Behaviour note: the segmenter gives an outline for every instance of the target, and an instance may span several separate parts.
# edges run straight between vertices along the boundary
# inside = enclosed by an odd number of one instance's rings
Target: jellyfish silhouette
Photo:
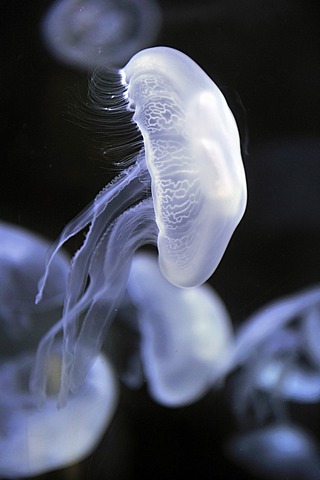
[[[63,328],[64,348],[60,404],[65,403],[69,390],[75,391],[83,381],[102,344],[104,335],[124,294],[134,252],[147,243],[158,246],[160,269],[169,282],[180,287],[192,287],[202,284],[211,276],[219,263],[234,231],[244,212],[246,201],[246,184],[240,149],[239,136],[235,120],[220,90],[198,65],[181,52],[165,47],[154,47],[140,52],[120,71],[93,77],[92,89],[97,102],[106,116],[105,129],[116,119],[124,122],[119,131],[119,137],[124,136],[124,142],[139,144],[140,150],[117,178],[107,186],[81,214],[68,224],[52,248],[45,273],[40,285],[37,301],[40,301],[52,259],[63,244],[71,237],[90,224],[83,246],[75,255],[71,265],[64,308],[63,317],[43,339],[39,346],[37,363],[30,386],[41,401],[45,395],[45,364],[55,337]]]
[[[181,406],[194,402],[203,396],[225,373],[225,367],[232,352],[234,337],[230,318],[226,309],[218,295],[207,285],[186,289],[176,287],[167,281],[160,272],[156,256],[143,252],[138,252],[133,259],[127,286],[128,299],[127,309],[131,302],[135,307],[141,339],[140,352],[144,374],[146,378],[149,391],[154,400],[166,406]]]
[[[158,34],[161,23],[161,10],[155,0],[56,0],[46,14],[42,24],[43,37],[48,48],[56,58],[66,63],[87,69],[91,69],[98,66],[122,66],[139,50],[152,44]]]
[[[239,368],[231,380],[232,402],[233,408],[239,422],[247,428],[252,423],[260,425],[271,417],[278,421],[286,421],[289,415],[288,402],[292,402],[304,404],[316,403],[320,401],[320,372],[319,351],[320,319],[320,286],[314,286],[305,290],[270,303],[254,314],[244,323],[236,334],[233,351],[230,357],[230,369]]]
[[[69,404],[63,409],[57,409],[56,402],[56,394],[60,380],[61,355],[55,348],[49,358],[48,395],[45,403],[39,408],[31,394],[28,388],[28,379],[35,357],[34,353],[24,353],[0,364],[0,475],[4,478],[28,477],[75,464],[90,454],[96,447],[111,420],[116,407],[118,390],[112,369],[104,355],[100,354],[94,363],[84,383],[76,394],[70,395]]]
[[[291,422],[289,423],[278,423],[244,433],[238,434],[229,441],[226,447],[226,451],[235,462],[254,475],[260,478],[281,480],[287,478],[298,480],[317,480],[320,475],[320,454],[319,447],[315,438],[305,430]]]
[[[61,309],[64,300],[66,284],[69,268],[69,258],[61,250],[54,260],[49,280],[43,300],[40,305],[35,306],[34,297],[37,291],[37,285],[43,270],[43,266],[50,243],[46,240],[18,226],[0,221],[0,321],[2,330],[8,337],[17,341],[21,336],[26,342],[25,335],[37,317],[42,326],[44,322],[39,320],[43,316],[48,317],[50,313]]]

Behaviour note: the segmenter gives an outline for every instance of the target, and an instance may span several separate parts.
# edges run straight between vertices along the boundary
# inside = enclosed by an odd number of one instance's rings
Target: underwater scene
[[[2,172],[0,211],[0,479],[115,480],[190,478],[320,480],[320,150],[319,110],[320,8],[316,0],[32,0],[1,1],[2,68],[0,113]]]

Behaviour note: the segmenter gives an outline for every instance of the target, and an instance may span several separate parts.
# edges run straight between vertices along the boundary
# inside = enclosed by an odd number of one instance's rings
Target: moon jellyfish
[[[234,378],[234,407],[239,416],[247,421],[246,417],[251,403],[256,411],[256,415],[262,420],[269,414],[286,416],[285,401],[291,401],[301,403],[312,403],[320,401],[320,381],[319,344],[316,340],[320,338],[320,287],[314,287],[305,291],[271,303],[252,316],[237,333],[235,345],[234,364],[243,366]],[[270,406],[274,411],[270,412]]]
[[[237,463],[255,475],[257,475],[261,478],[281,480],[287,478],[298,480],[316,480],[320,478],[320,463],[319,448],[315,440],[306,432],[293,424],[276,424],[238,435],[229,441],[227,446],[227,450],[231,458]]]
[[[246,201],[246,185],[236,122],[220,90],[198,65],[181,52],[165,47],[157,47],[138,52],[120,72],[105,72],[102,76],[94,78],[91,91],[105,116],[103,126],[107,129],[116,120],[121,123],[119,137],[126,144],[131,142],[136,148],[138,141],[140,150],[117,178],[107,186],[81,214],[68,224],[52,248],[44,277],[41,282],[37,301],[40,301],[52,259],[63,244],[70,238],[89,225],[84,244],[72,260],[62,319],[46,335],[39,346],[37,362],[31,384],[32,389],[40,400],[45,397],[45,363],[55,336],[63,329],[64,345],[60,404],[65,403],[69,389],[74,392],[83,381],[102,344],[104,335],[120,303],[126,287],[132,257],[136,250],[146,244],[153,244],[158,246],[160,269],[169,282],[179,287],[194,287],[206,281],[217,267],[233,233],[244,212]]]
[[[12,360],[4,363],[0,367],[0,476],[7,478],[27,477],[32,476],[71,465],[80,461],[95,449],[112,417],[117,403],[117,389],[113,373],[106,358],[102,354],[97,357],[84,383],[76,394],[70,395],[69,402],[64,409],[58,410],[56,406],[56,395],[60,379],[61,356],[54,350],[49,358],[48,381],[48,396],[44,405],[39,409],[28,389],[28,377],[34,361],[34,354],[23,354]]]
[[[51,273],[43,300],[40,305],[35,306],[34,302],[38,281],[43,271],[43,265],[49,245],[47,241],[19,227],[2,222],[0,222],[0,325],[10,338],[15,339],[25,337],[25,333],[37,316],[48,316],[49,312],[56,310],[62,306],[65,294],[65,289],[69,268],[69,258],[61,252],[53,261]]]
[[[224,372],[224,368],[233,344],[233,333],[230,318],[222,302],[212,289],[205,285],[188,289],[177,288],[171,284],[162,276],[155,255],[139,253],[134,256],[127,286],[129,297],[136,308],[141,336],[141,354],[143,367],[151,395],[158,402],[168,406],[181,406],[192,402],[201,397]]]
[[[156,0],[56,0],[47,13],[42,24],[42,32],[48,48],[52,54],[65,63],[88,69],[99,66],[122,66],[140,49],[150,45],[156,38],[160,28],[161,20],[161,12]]]

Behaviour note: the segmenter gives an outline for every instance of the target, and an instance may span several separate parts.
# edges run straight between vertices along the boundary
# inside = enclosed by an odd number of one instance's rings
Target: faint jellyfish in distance
[[[43,318],[55,311],[57,316],[63,304],[64,299],[70,259],[61,250],[54,260],[48,285],[41,305],[34,305],[34,297],[37,291],[37,285],[43,270],[43,266],[50,243],[41,237],[18,226],[4,222],[0,222],[0,323],[3,330],[10,339],[17,340],[21,338],[25,339],[26,332],[33,326],[33,322],[37,318],[40,324],[44,323]]]
[[[69,466],[79,462],[91,453],[96,448],[112,418],[117,404],[118,390],[113,371],[105,356],[101,354],[97,357],[84,383],[76,394],[70,395],[69,402],[64,409],[57,409],[56,402],[56,395],[59,387],[61,359],[60,354],[54,348],[49,358],[48,373],[48,395],[45,403],[39,407],[30,393],[28,386],[28,379],[35,357],[33,353],[24,353],[0,364],[0,476],[6,478],[29,477]]]
[[[131,303],[135,306],[138,327],[141,337],[140,354],[144,375],[147,381],[148,389],[153,399],[161,404],[172,407],[187,405],[198,400],[223,377],[229,364],[228,360],[233,350],[234,335],[230,318],[224,305],[213,289],[206,285],[187,289],[179,288],[168,282],[162,275],[155,255],[138,252],[133,259],[127,286],[128,299],[124,306],[125,310]]]
[[[320,454],[319,447],[315,439],[308,433],[299,427],[291,423],[284,424],[280,423],[271,425],[234,436],[227,444],[226,449],[231,458],[238,464],[260,478],[281,480],[285,478],[289,478],[293,480],[317,480],[320,476]]]
[[[161,273],[173,284],[180,287],[192,287],[204,283],[216,269],[235,229],[242,217],[246,206],[246,181],[241,157],[239,135],[235,120],[220,90],[198,65],[181,52],[165,47],[157,47],[138,52],[121,71],[106,71],[93,77],[91,93],[102,116],[102,126],[107,130],[118,125],[120,136],[125,144],[130,144],[140,151],[124,163],[125,170],[102,190],[93,203],[66,226],[57,242],[53,245],[44,276],[40,284],[37,301],[40,301],[53,257],[66,241],[89,225],[89,229],[82,247],[75,255],[70,270],[63,317],[42,340],[38,350],[38,358],[32,381],[32,388],[39,399],[45,397],[45,359],[49,354],[54,337],[63,329],[64,348],[60,405],[66,401],[69,390],[74,391],[80,386],[100,349],[107,330],[125,291],[132,258],[136,250],[146,244],[157,244]]]
[[[42,30],[46,45],[53,55],[65,63],[90,70],[99,66],[114,66],[119,67],[123,65],[137,52],[142,48],[149,46],[156,38],[160,29],[161,21],[161,12],[156,0],[56,0],[46,14],[42,24]]]
[[[76,463],[92,452],[101,438],[114,412],[117,401],[117,386],[111,368],[103,355],[97,357],[84,383],[75,396],[71,394],[69,406],[62,410],[58,410],[56,404],[56,395],[59,389],[61,366],[61,344],[55,343],[47,360],[47,400],[40,408],[29,389],[28,381],[35,359],[37,346],[41,337],[61,316],[70,260],[61,250],[52,262],[52,270],[42,304],[34,306],[34,296],[36,292],[39,275],[42,270],[49,244],[46,240],[20,227],[0,221],[0,393],[0,478],[28,477]]]

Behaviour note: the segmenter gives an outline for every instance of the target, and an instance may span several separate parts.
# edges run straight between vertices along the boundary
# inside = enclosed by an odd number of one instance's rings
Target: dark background
[[[248,180],[248,209],[211,281],[225,302],[236,327],[251,313],[266,302],[318,282],[320,255],[320,218],[319,53],[319,2],[310,0],[195,0],[191,1],[159,0],[163,15],[162,29],[155,44],[174,47],[189,55],[213,78],[225,95],[237,119],[241,133],[244,162]],[[80,211],[114,175],[115,171],[102,154],[103,146],[70,117],[69,111],[86,89],[89,74],[57,62],[46,50],[39,31],[39,22],[51,1],[1,0],[1,60],[0,89],[1,169],[0,212],[1,219],[26,227],[51,239],[55,238],[66,223]],[[154,403],[144,390],[135,392],[123,387],[118,410],[102,444],[90,458],[75,468],[48,475],[44,478],[115,479],[227,478],[250,478],[223,454],[224,441],[238,428],[231,411],[228,387],[218,393],[212,392],[195,405],[178,409],[167,409]],[[304,408],[295,413],[299,419],[318,430],[320,418],[316,408]]]

